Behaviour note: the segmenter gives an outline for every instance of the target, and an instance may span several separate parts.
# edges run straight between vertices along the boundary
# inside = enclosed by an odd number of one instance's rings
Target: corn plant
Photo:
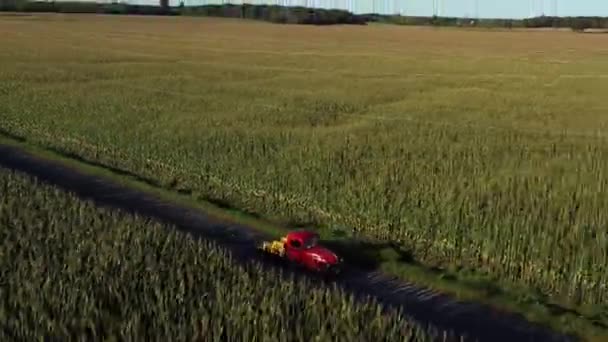
[[[256,264],[237,264],[227,251],[210,242],[201,241],[145,218],[100,208],[28,177],[0,168],[0,233],[2,237],[0,247],[0,330],[5,340],[37,340],[43,337],[76,340],[120,339],[125,340],[227,340],[267,341],[362,340],[429,341],[436,337],[453,336],[433,328],[422,328],[400,312],[387,312],[372,299],[361,302],[336,287],[322,288],[301,279],[294,279]]]

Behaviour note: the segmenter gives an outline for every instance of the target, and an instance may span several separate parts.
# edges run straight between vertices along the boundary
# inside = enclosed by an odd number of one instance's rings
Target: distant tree
[[[169,8],[169,0],[160,0],[159,6],[160,4],[161,9],[166,10]]]
[[[570,25],[571,29],[576,32],[582,32],[586,29],[591,28],[593,27],[593,23],[589,20],[585,18],[573,18]]]
[[[430,24],[434,26],[439,25],[440,23],[438,19],[437,15],[433,15],[430,21]]]

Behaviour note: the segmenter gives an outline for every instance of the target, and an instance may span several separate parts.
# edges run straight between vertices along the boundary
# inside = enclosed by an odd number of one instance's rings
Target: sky
[[[524,18],[543,14],[547,15],[570,16],[608,16],[608,0],[184,0],[186,5],[220,4],[225,3],[277,4],[296,5],[312,7],[348,9],[355,13],[367,13],[374,12],[384,14],[399,13],[409,15],[431,16],[434,12],[441,16],[464,17],[509,18]],[[158,0],[123,0],[130,3],[145,4],[156,4]],[[170,0],[171,5],[177,5],[180,0]]]
[[[439,6],[440,10],[445,8],[445,13],[449,16],[467,16],[474,17],[477,12],[480,17],[501,18],[522,18],[541,15],[576,16],[590,16],[594,15],[603,16],[608,16],[608,0],[476,0],[443,0],[443,5]],[[409,0],[416,3],[416,12],[432,12],[432,0]]]

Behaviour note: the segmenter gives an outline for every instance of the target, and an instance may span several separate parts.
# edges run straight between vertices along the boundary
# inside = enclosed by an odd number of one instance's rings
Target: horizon
[[[608,1],[596,0],[579,0],[575,1],[561,0],[518,0],[502,1],[480,0],[184,0],[184,6],[191,6],[233,4],[300,6],[304,7],[347,10],[355,14],[368,14],[372,13],[384,15],[396,14],[407,16],[431,16],[435,15],[446,17],[492,19],[496,18],[509,19],[523,19],[543,16],[573,17],[580,16],[597,16],[604,17],[608,16]],[[159,0],[125,0],[126,3],[137,5],[151,5],[158,4]],[[170,0],[170,6],[179,6],[180,0]]]

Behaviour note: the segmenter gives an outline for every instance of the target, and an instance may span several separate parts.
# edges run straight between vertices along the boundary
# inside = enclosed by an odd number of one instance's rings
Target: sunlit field
[[[316,27],[290,26],[221,19],[52,15],[16,18],[0,17],[0,128],[13,134],[158,181],[165,187],[190,191],[198,197],[220,199],[237,207],[286,221],[345,227],[362,236],[399,242],[411,249],[416,258],[432,266],[471,268],[536,290],[563,302],[597,304],[608,301],[608,193],[607,90],[608,82],[608,36],[567,32],[491,31],[401,27],[384,25]]]

